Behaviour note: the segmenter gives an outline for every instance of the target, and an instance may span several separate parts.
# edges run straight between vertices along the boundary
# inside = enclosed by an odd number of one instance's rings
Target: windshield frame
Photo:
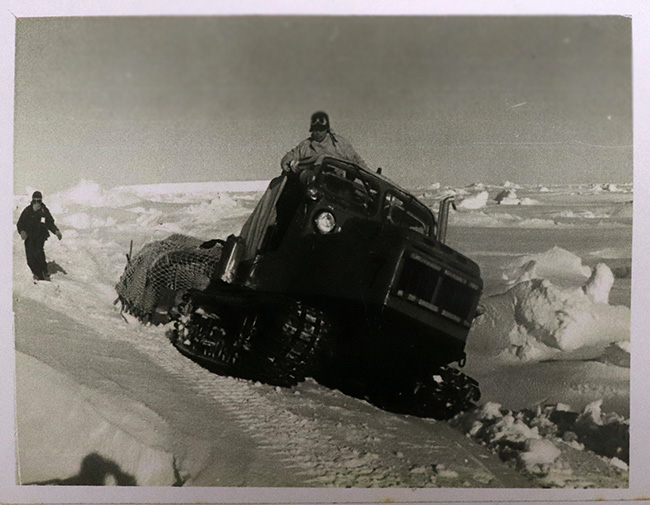
[[[433,237],[436,229],[436,221],[432,211],[425,205],[409,194],[391,188],[386,190],[382,198],[381,215],[383,221],[404,229],[408,229],[429,237]],[[400,202],[404,206],[399,210],[404,217],[397,222],[393,220],[389,214],[393,208],[400,208],[394,204],[389,200]],[[404,222],[404,218],[409,218],[422,224],[422,229],[411,226]]]
[[[321,165],[318,180],[318,188],[332,198],[349,209],[367,215],[374,215],[377,211],[382,192],[380,183],[374,178],[355,165],[333,159],[328,159]],[[360,200],[355,199],[356,195]]]

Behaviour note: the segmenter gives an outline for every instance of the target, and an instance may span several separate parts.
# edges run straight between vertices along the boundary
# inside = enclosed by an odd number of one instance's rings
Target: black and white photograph
[[[61,12],[40,4],[31,10],[17,2],[1,13],[13,47],[2,49],[9,81],[3,84],[3,136],[5,257],[3,312],[3,402],[2,501],[97,502],[332,503],[633,499],[648,495],[643,454],[648,430],[643,411],[647,367],[643,295],[644,269],[642,196],[647,196],[637,159],[638,27],[633,8],[551,12],[369,11],[218,11],[182,10],[171,2],[147,2],[137,11],[105,9],[91,1]]]

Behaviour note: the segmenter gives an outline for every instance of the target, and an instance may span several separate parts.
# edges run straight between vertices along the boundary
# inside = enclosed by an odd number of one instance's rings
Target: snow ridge
[[[629,460],[629,422],[614,414],[604,415],[600,409],[601,401],[596,401],[586,406],[581,413],[571,412],[568,407],[560,404],[538,407],[536,411],[526,410],[515,412],[503,408],[497,403],[489,402],[474,411],[462,414],[453,419],[452,423],[468,435],[478,440],[497,453],[500,457],[540,480],[546,487],[585,487],[584,477],[575,473],[567,453],[589,449],[602,456],[602,464],[594,464],[605,478],[611,479],[613,487],[619,487],[618,479],[626,478]]]

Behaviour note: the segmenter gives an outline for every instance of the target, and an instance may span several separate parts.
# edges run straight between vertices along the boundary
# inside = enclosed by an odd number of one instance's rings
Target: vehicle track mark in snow
[[[522,487],[530,484],[524,479],[515,479],[505,468],[503,481],[480,460],[470,455],[470,451],[454,442],[448,445],[436,443],[432,434],[425,429],[418,430],[419,441],[410,443],[403,451],[409,456],[403,457],[381,446],[382,438],[397,438],[396,434],[386,434],[386,427],[390,425],[394,433],[410,429],[417,419],[407,419],[364,405],[361,413],[355,413],[341,405],[327,409],[328,415],[323,415],[322,397],[349,404],[365,403],[325,389],[312,381],[289,390],[213,374],[180,355],[162,335],[163,329],[155,329],[157,334],[151,333],[152,328],[142,328],[143,338],[137,342],[146,352],[155,353],[158,363],[202,395],[208,395],[222,407],[261,448],[273,454],[290,470],[296,473],[308,486],[331,487],[425,487],[469,485],[474,486],[512,486],[512,480]],[[462,454],[453,470],[441,470],[439,462],[449,462],[451,452]],[[383,421],[376,426],[370,426],[366,419],[379,416]],[[412,468],[422,468],[414,473]]]
[[[457,487],[461,486],[522,487],[529,485],[513,471],[504,468],[502,478],[496,478],[494,471],[472,453],[483,448],[458,445],[452,438],[464,438],[444,423],[420,424],[418,419],[391,414],[310,381],[290,390],[217,375],[206,370],[181,355],[171,344],[165,334],[167,328],[125,324],[115,308],[107,306],[107,310],[97,314],[93,311],[67,314],[80,324],[93,328],[93,333],[106,342],[124,341],[146,355],[159,366],[177,378],[183,389],[196,391],[198,397],[206,398],[203,410],[209,410],[212,400],[224,417],[234,420],[245,434],[265,455],[265,461],[275,461],[277,477],[270,485],[294,485],[328,487]],[[218,471],[203,467],[198,474],[183,475],[187,485],[218,485]],[[252,475],[245,485],[269,485],[268,479],[274,479],[268,473],[262,476]],[[179,467],[196,468],[191,462],[183,462],[183,457],[193,457],[186,453],[177,456]],[[436,438],[441,435],[452,439],[441,442]],[[54,297],[52,305],[59,311],[58,300]],[[50,297],[40,290],[35,295]],[[64,282],[62,290],[72,292]],[[393,438],[389,444],[381,442]]]
[[[269,393],[278,392],[272,387],[213,374],[180,355],[165,338],[162,329],[142,327],[136,331],[141,338],[128,340],[133,344],[151,354],[155,353],[157,362],[192,388],[211,397],[237,421],[245,432],[254,439],[259,440],[258,446],[275,454],[285,463],[304,477],[307,484],[323,486],[352,487],[365,487],[373,485],[412,486],[412,482],[399,477],[391,477],[392,467],[376,463],[368,465],[379,459],[378,455],[351,447],[329,435],[322,432],[318,422],[301,416],[285,409],[287,403],[280,398],[268,398]]]
[[[332,444],[332,438],[321,434],[316,423],[283,409],[282,403],[276,405],[262,394],[264,390],[274,390],[270,387],[213,374],[181,356],[162,335],[163,329],[157,329],[158,335],[151,335],[151,328],[143,328],[138,332],[142,338],[129,341],[149,353],[155,352],[157,362],[189,386],[204,395],[209,395],[234,419],[251,438],[261,441],[258,446],[275,454],[288,466],[303,475],[307,483],[312,482],[320,485],[351,486],[356,484],[355,473],[348,470],[357,467],[358,453],[349,447]],[[345,473],[341,476],[341,468],[346,468]]]
[[[253,388],[265,388],[265,386],[253,386],[238,380],[211,375],[211,381],[196,381],[198,388],[209,394],[223,406],[240,424],[243,430],[254,438],[264,442],[260,446],[278,455],[283,462],[306,477],[308,483],[344,487],[365,485],[359,478],[365,473],[358,470],[368,461],[376,460],[378,456],[367,453],[361,460],[359,454],[349,447],[332,443],[332,438],[321,433],[316,422],[302,418],[275,405]],[[188,362],[183,369],[182,380],[209,373]],[[389,470],[373,467],[371,469],[375,478],[386,479]],[[396,480],[395,485],[404,484]]]

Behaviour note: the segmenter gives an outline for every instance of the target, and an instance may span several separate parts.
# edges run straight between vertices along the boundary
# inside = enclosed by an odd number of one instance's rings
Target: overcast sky
[[[16,27],[14,192],[22,193],[27,185],[51,192],[71,187],[84,178],[105,185],[268,179],[279,173],[281,156],[308,135],[309,116],[318,109],[329,112],[333,129],[350,140],[371,168],[382,166],[385,174],[405,186],[430,184],[457,185],[479,182],[558,183],[632,181],[632,80],[630,19],[616,16],[530,17],[379,17],[175,17],[19,18]]]

